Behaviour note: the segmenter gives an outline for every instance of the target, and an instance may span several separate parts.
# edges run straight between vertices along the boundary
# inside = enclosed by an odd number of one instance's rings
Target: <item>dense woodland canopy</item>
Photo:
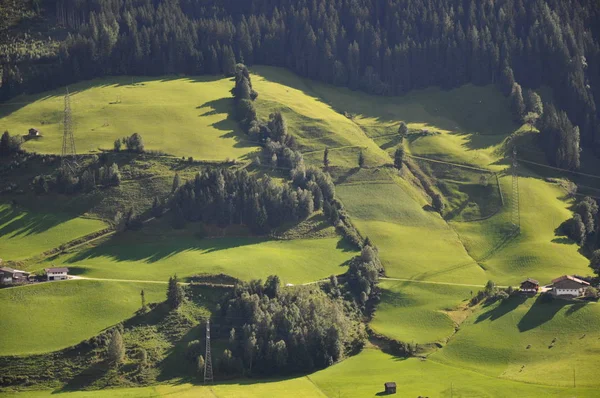
[[[582,145],[597,148],[600,143],[596,98],[600,98],[600,4],[594,0],[561,1],[557,0],[389,0],[385,1],[363,0],[255,0],[251,1],[175,0],[92,0],[44,1],[47,13],[56,15],[58,23],[67,26],[72,32],[54,56],[38,51],[28,57],[16,51],[2,57],[0,99],[6,99],[24,90],[41,90],[78,80],[106,74],[158,75],[168,73],[205,74],[234,74],[236,62],[284,66],[304,76],[343,86],[379,94],[397,94],[433,85],[449,88],[471,82],[478,85],[498,83],[508,96],[515,81],[525,88],[553,87],[557,107],[565,111],[573,125],[579,126]]]

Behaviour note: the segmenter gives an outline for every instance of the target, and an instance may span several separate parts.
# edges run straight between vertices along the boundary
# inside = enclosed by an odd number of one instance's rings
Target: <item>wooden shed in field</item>
[[[386,382],[385,384],[384,382],[385,394],[395,394],[396,392],[396,383],[394,382]]]

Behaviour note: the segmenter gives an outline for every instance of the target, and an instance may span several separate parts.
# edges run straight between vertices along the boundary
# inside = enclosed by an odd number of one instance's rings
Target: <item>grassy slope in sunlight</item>
[[[233,99],[229,91],[233,85],[232,79],[213,77],[184,78],[168,77],[161,79],[135,77],[133,86],[131,77],[123,76],[97,79],[81,82],[70,86],[76,150],[80,153],[96,152],[99,148],[112,149],[114,140],[137,132],[141,134],[147,150],[158,150],[177,156],[192,156],[198,159],[219,160],[239,158],[255,150],[256,146],[246,140],[233,117]],[[36,127],[42,132],[43,138],[26,142],[23,147],[27,150],[43,153],[61,153],[64,96],[65,89],[58,89],[46,93],[28,96],[20,96],[6,103],[0,115],[0,131],[8,130],[14,134],[26,134],[29,128]],[[25,106],[16,105],[25,102],[31,102]]]
[[[19,208],[15,210],[9,205],[0,205],[0,258],[7,260],[21,260],[41,253],[59,246],[64,243],[106,227],[106,223],[99,220],[71,216],[59,213],[40,213],[33,211],[26,211]]]
[[[0,302],[2,302],[2,320],[0,324],[0,355],[28,354],[53,351],[76,344],[97,334],[106,328],[134,315],[135,311],[141,307],[140,292],[144,288],[147,303],[165,301],[166,284],[124,283],[92,281],[61,281],[0,290]]]

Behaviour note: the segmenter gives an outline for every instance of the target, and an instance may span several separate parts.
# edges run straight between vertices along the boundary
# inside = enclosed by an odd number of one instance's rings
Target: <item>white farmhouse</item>
[[[47,276],[47,280],[49,281],[64,280],[68,279],[68,273],[69,269],[65,267],[59,267],[57,268],[46,268],[45,271]]]
[[[555,296],[568,296],[577,297],[581,296],[585,293],[585,289],[590,285],[589,283],[573,276],[569,275],[564,275],[558,278],[557,278],[552,281],[553,286],[552,293]]]

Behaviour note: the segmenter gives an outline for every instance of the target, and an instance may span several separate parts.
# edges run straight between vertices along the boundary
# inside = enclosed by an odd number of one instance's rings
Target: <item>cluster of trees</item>
[[[0,156],[8,156],[12,154],[20,152],[20,148],[22,141],[21,136],[11,136],[9,132],[5,131],[0,138]]]
[[[377,248],[372,245],[368,238],[367,238],[359,256],[354,257],[350,262],[349,269],[346,275],[349,290],[353,295],[356,302],[361,305],[364,311],[371,311],[379,300],[380,292],[377,286],[379,279],[379,275],[383,274],[384,270],[379,258]]]
[[[36,63],[27,57],[20,62],[6,63],[2,69],[0,98],[4,99],[27,89],[43,89],[104,74],[127,74],[150,75],[181,73],[235,75],[236,62],[284,66],[304,76],[355,89],[359,88],[376,94],[395,94],[434,85],[450,88],[470,82],[480,85],[496,83],[507,87],[509,95],[516,80],[525,88],[552,87],[559,106],[580,129],[583,143],[596,146],[600,139],[596,101],[600,96],[600,34],[597,27],[600,6],[596,0],[559,1],[555,0],[484,2],[472,0],[390,0],[386,2],[363,0],[286,1],[282,0],[232,0],[218,3],[195,0],[139,0],[134,2],[62,0],[54,2],[48,0],[44,2],[47,9],[54,9],[58,21],[73,32],[52,58],[45,56]]]
[[[599,216],[599,208],[596,200],[589,197],[585,197],[577,203],[574,208],[574,213],[572,218],[564,222],[559,228],[562,232],[581,246],[593,251],[600,246],[600,234],[598,234]]]
[[[222,360],[224,367],[230,370],[241,370],[247,374],[271,375],[313,371],[331,365],[362,346],[366,335],[358,312],[350,310],[340,297],[334,298],[326,294],[317,287],[310,288],[306,287],[289,289],[282,288],[278,276],[269,276],[264,284],[260,281],[238,284],[221,306],[221,315],[230,330],[230,350]]]
[[[573,125],[564,111],[559,111],[551,104],[547,104],[540,120],[540,134],[539,138],[541,146],[545,151],[550,163],[558,167],[570,169],[578,169],[580,165],[580,131],[579,127]]]
[[[330,180],[310,176],[314,184],[306,184],[306,188],[279,183],[267,176],[261,179],[252,176],[245,170],[232,170],[213,168],[198,173],[194,180],[188,181],[177,189],[171,200],[174,227],[182,227],[186,221],[200,221],[225,227],[233,224],[246,225],[256,233],[264,233],[287,222],[293,222],[304,219],[314,212],[315,207],[320,208],[319,198],[331,191]],[[320,194],[312,193],[320,190]],[[315,205],[315,195],[317,200]]]
[[[75,167],[71,168],[67,166],[61,167],[52,175],[39,175],[34,178],[32,182],[32,188],[38,194],[44,194],[53,191],[68,194],[73,194],[79,192],[90,192],[96,189],[97,185],[110,186],[118,186],[121,181],[121,174],[117,163],[100,165],[98,158],[94,157],[91,163],[84,168]]]
[[[124,144],[127,150],[127,151],[137,153],[144,153],[144,144],[141,135],[137,133],[133,133],[131,136],[118,139],[114,141],[114,148],[113,148],[115,152],[119,152]]]

